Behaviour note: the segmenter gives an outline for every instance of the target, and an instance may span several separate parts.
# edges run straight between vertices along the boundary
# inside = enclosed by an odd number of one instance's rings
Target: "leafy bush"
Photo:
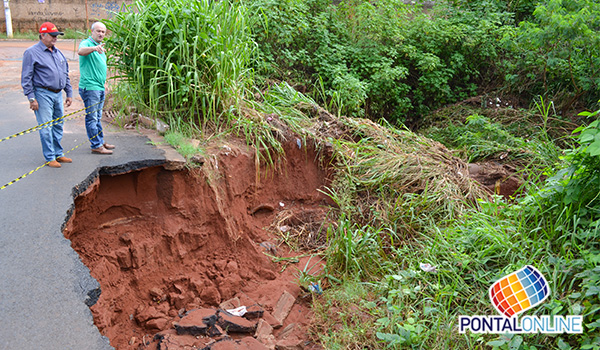
[[[598,189],[600,185],[600,121],[596,120],[573,131],[573,138],[578,142],[579,147],[565,151],[561,164],[558,168],[546,181],[544,188],[530,199],[540,203],[540,207],[551,212],[547,217],[548,221],[563,217],[565,229],[576,229],[578,225],[591,226],[597,225],[600,219],[600,198]],[[578,220],[571,222],[572,216],[578,216]],[[597,115],[598,111],[592,114],[586,113],[591,116]]]
[[[291,81],[295,85],[312,92],[313,97],[337,108],[338,113],[375,119],[384,118],[393,122],[416,121],[418,116],[433,108],[469,97],[476,93],[478,84],[488,81],[496,74],[493,61],[497,56],[496,42],[504,25],[511,22],[509,16],[482,11],[450,11],[446,6],[433,14],[422,13],[420,7],[405,5],[401,0],[383,0],[375,2],[360,0],[345,1],[336,6],[324,0],[250,0],[250,11],[259,15],[253,23],[253,34],[259,48],[259,60],[254,64],[258,72],[272,79]]]
[[[523,22],[513,31],[507,33],[502,42],[503,46],[507,50],[508,59],[504,61],[507,82],[515,92],[524,94],[531,99],[536,95],[541,95],[558,102],[563,110],[569,109],[575,104],[593,105],[600,93],[600,19],[597,15],[600,10],[600,3],[593,0],[547,0],[535,9],[532,20]]]
[[[517,24],[518,23],[529,18],[535,9],[537,4],[541,1],[537,0],[462,0],[449,0],[450,3],[457,8],[473,10],[480,8],[485,8],[492,12],[504,12],[513,13]]]
[[[534,241],[544,241],[549,252],[548,263],[554,270],[552,283],[554,288],[562,293],[555,292],[555,298],[545,307],[553,314],[576,314],[583,315],[586,332],[575,340],[571,337],[571,345],[578,344],[583,349],[598,349],[597,343],[600,338],[600,319],[598,312],[600,305],[598,282],[600,278],[600,202],[599,198],[600,178],[600,135],[599,120],[574,130],[573,137],[580,145],[576,148],[567,150],[561,160],[540,189],[523,198],[515,209],[521,211],[524,217],[523,226],[525,236]],[[559,348],[569,349],[569,343],[563,343]],[[591,117],[596,116],[598,112],[583,114]]]

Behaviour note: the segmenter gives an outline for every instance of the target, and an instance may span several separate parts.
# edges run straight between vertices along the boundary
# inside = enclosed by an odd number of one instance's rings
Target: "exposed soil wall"
[[[95,324],[116,349],[156,348],[158,341],[151,341],[156,333],[172,330],[186,313],[196,308],[215,308],[234,297],[247,303],[255,302],[268,313],[272,312],[285,290],[295,297],[296,301],[288,317],[273,333],[276,340],[282,330],[287,328],[285,338],[293,336],[306,342],[306,327],[310,320],[310,309],[302,302],[302,291],[294,280],[298,269],[302,269],[308,258],[300,259],[298,267],[288,266],[285,270],[264,253],[284,255],[300,255],[288,251],[267,228],[283,213],[288,212],[301,216],[303,212],[325,212],[332,203],[321,191],[328,184],[326,171],[319,166],[315,150],[303,146],[300,150],[293,141],[286,149],[286,161],[280,163],[279,169],[263,170],[257,183],[254,155],[246,152],[243,146],[224,145],[207,158],[202,168],[185,171],[169,171],[159,166],[119,176],[101,176],[83,193],[76,198],[73,213],[63,232],[101,286],[101,294],[97,303],[91,307]],[[319,259],[312,258],[311,265]]]

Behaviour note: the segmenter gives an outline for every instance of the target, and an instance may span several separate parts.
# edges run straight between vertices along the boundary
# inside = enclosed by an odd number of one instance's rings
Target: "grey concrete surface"
[[[100,174],[116,174],[182,160],[168,147],[157,148],[150,139],[156,140],[157,135],[147,132],[123,131],[107,125],[105,140],[117,146],[113,155],[91,155],[89,143],[86,139],[83,117],[65,123],[65,131],[62,144],[66,151],[73,149],[67,154],[74,162],[57,169],[46,166],[0,191],[0,350],[14,350],[42,349],[53,350],[81,350],[112,349],[108,341],[94,325],[92,315],[86,303],[91,303],[88,295],[97,292],[99,286],[62,233],[62,228],[74,203],[74,196]],[[15,47],[8,42],[0,42],[0,139],[35,126],[35,117],[20,89],[19,79],[22,51],[34,42]],[[44,164],[38,132],[34,132],[0,142],[0,187]],[[82,107],[80,99],[66,113]],[[70,63],[72,70],[77,70],[76,56]]]

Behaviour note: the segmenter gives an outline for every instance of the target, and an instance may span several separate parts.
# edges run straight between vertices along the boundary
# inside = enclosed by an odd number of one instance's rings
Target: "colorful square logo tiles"
[[[548,283],[540,272],[533,266],[527,265],[521,269],[502,278],[496,282],[490,287],[489,292],[490,298],[493,305],[499,313],[508,317],[512,317],[519,314],[540,304],[548,297],[549,293]]]

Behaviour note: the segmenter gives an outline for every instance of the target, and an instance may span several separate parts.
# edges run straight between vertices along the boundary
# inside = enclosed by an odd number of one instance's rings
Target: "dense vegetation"
[[[432,9],[391,0],[368,1],[280,0],[217,1],[141,0],[107,24],[112,32],[108,45],[115,55],[110,59],[119,83],[114,88],[123,104],[169,120],[173,131],[166,138],[174,142],[201,135],[205,145],[217,136],[232,134],[244,137],[257,151],[257,159],[272,165],[282,151],[280,129],[263,116],[275,114],[286,127],[318,144],[334,144],[336,177],[328,193],[339,207],[331,213],[333,222],[323,234],[327,243],[318,249],[328,264],[317,276],[308,267],[299,272],[299,283],[318,282],[330,287],[313,300],[319,318],[312,331],[327,349],[399,348],[600,349],[600,249],[599,245],[600,131],[596,113],[586,112],[574,119],[575,110],[597,110],[600,93],[600,5],[591,0],[472,0],[436,1]],[[538,315],[584,315],[584,334],[501,336],[457,333],[457,316],[494,314],[486,293],[491,283],[528,263],[537,267],[550,282],[551,297],[531,312]],[[516,198],[488,197],[472,182],[456,174],[457,159],[434,138],[467,161],[493,159],[499,152],[509,154],[507,160],[518,166],[525,181]],[[458,109],[446,106],[480,95],[482,106]],[[337,120],[324,121],[314,117],[317,104],[336,115]],[[506,96],[516,104],[500,105]],[[584,123],[575,130],[573,123]]]

